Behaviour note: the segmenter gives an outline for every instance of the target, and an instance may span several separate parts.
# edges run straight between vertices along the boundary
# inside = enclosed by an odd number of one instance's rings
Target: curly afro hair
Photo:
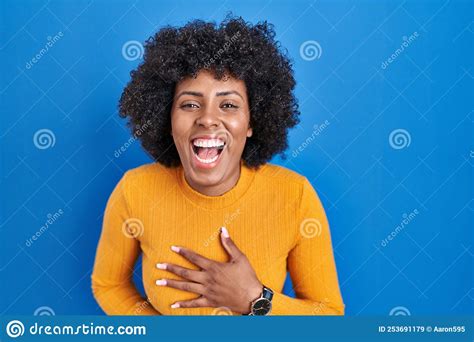
[[[288,146],[287,138],[289,129],[299,123],[299,113],[297,101],[293,93],[295,82],[290,60],[282,50],[279,42],[274,39],[275,33],[272,25],[266,22],[260,22],[254,25],[246,22],[241,18],[228,15],[220,25],[199,20],[194,20],[181,27],[164,27],[147,40],[145,45],[144,60],[131,74],[131,79],[125,88],[119,102],[120,117],[129,117],[128,124],[136,138],[140,139],[143,147],[156,161],[168,167],[179,166],[181,162],[171,134],[171,109],[176,84],[185,77],[195,77],[200,70],[207,69],[212,71],[218,80],[229,75],[245,82],[250,110],[250,124],[254,134],[247,140],[242,157],[246,166],[258,168],[278,153],[285,159],[284,152]]]

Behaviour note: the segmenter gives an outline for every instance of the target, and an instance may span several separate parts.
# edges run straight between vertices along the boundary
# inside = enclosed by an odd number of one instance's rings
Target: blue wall
[[[141,60],[123,48],[128,41],[144,41],[164,24],[181,25],[193,18],[221,20],[229,9],[250,21],[267,20],[275,25],[277,37],[293,59],[302,116],[301,126],[291,131],[288,158],[273,160],[308,177],[321,196],[330,220],[340,283],[348,315],[393,314],[472,314],[472,229],[473,225],[472,170],[474,159],[472,140],[473,117],[472,22],[473,5],[465,1],[395,2],[391,1],[339,2],[307,2],[256,1],[243,4],[237,1],[193,3],[181,1],[70,1],[30,2],[27,6],[12,0],[1,3],[2,116],[1,121],[1,194],[1,313],[32,314],[39,308],[61,314],[101,314],[90,292],[90,276],[106,200],[124,171],[150,161],[136,142],[117,157],[115,153],[130,137],[124,121],[117,117],[117,102],[131,71]],[[287,282],[286,291],[291,294],[291,284]],[[28,241],[37,232],[39,238]]]

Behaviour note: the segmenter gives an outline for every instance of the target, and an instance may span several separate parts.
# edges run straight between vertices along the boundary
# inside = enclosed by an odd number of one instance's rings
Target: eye
[[[226,108],[235,109],[239,108],[238,106],[230,102],[226,102],[222,104],[222,108]]]
[[[180,108],[190,108],[192,109],[199,108],[199,106],[197,104],[193,103],[185,103],[181,105]]]

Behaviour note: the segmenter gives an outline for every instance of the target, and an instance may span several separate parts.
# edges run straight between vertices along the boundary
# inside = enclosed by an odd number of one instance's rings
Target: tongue
[[[198,154],[199,158],[204,159],[211,159],[215,157],[218,153],[218,152],[217,148],[213,147],[211,148],[199,148]]]

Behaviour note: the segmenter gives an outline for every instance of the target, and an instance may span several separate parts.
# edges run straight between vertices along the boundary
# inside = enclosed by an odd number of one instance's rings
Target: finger
[[[221,227],[221,241],[225,249],[231,258],[232,259],[236,260],[243,254],[230,237],[230,236],[226,227]]]
[[[203,283],[204,280],[203,273],[200,271],[193,270],[176,265],[169,263],[159,263],[155,266],[160,269],[166,270],[175,274],[183,278],[194,282]]]
[[[204,257],[188,249],[181,247],[172,246],[171,249],[184,257],[192,263],[196,265],[202,269],[207,269],[214,261]]]
[[[206,307],[210,307],[210,305],[208,302],[207,298],[203,297],[200,297],[195,299],[179,302],[174,303],[171,307],[174,308],[189,308]]]
[[[166,286],[182,290],[187,292],[191,292],[202,295],[205,291],[205,287],[203,285],[196,283],[187,281],[170,279],[160,279],[156,281],[156,285],[162,286]]]

